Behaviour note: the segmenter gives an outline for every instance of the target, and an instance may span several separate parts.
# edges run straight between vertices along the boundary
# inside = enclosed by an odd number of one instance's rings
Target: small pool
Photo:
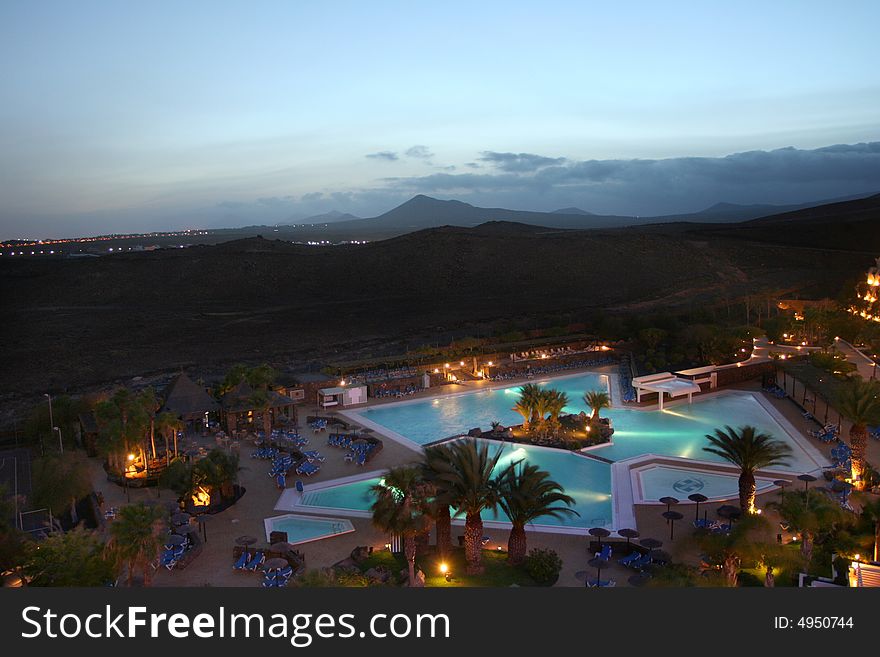
[[[289,514],[264,520],[267,542],[272,531],[281,531],[287,533],[289,543],[295,545],[314,541],[355,531],[351,522],[346,519]]]
[[[728,474],[668,466],[664,465],[648,468],[638,473],[643,500],[657,500],[668,495],[685,501],[690,494],[700,493],[709,498],[735,498],[738,494],[738,475]],[[755,478],[758,492],[772,488],[774,483],[769,479]]]
[[[568,452],[537,447],[505,444],[502,457],[497,467],[504,468],[513,460],[524,460],[552,473],[554,479],[564,487],[566,493],[575,499],[574,509],[580,516],[557,518],[548,517],[541,518],[538,524],[545,526],[582,528],[610,525],[612,521],[611,496],[611,472],[608,464]],[[369,489],[380,481],[379,477],[318,488],[309,487],[300,498],[299,505],[315,508],[365,512],[369,511],[373,498]],[[483,514],[483,519],[489,521],[508,521],[507,517],[499,510],[498,514],[487,512]],[[490,454],[503,444],[495,441],[485,441],[490,443]]]

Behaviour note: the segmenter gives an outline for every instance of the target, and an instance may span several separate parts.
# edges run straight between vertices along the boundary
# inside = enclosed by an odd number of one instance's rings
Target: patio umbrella
[[[588,561],[588,565],[592,567],[597,569],[596,582],[598,587],[601,580],[601,570],[603,566],[607,565],[607,561],[599,558],[594,558]],[[587,585],[589,585],[589,580],[587,580]]]
[[[267,560],[264,564],[264,570],[269,571],[274,570],[278,570],[287,567],[289,563],[287,559],[281,558],[273,558]]]
[[[168,545],[182,545],[186,539],[182,536],[178,534],[172,534],[166,539],[165,544]]]
[[[694,493],[690,495],[689,494],[688,499],[695,502],[695,521],[699,519],[699,507],[700,503],[705,503],[708,499],[706,496],[700,493]]]
[[[790,480],[785,480],[780,479],[773,481],[774,485],[780,488],[781,499],[784,503],[785,488],[792,483]]]
[[[608,537],[611,532],[603,527],[594,527],[588,530],[589,535],[599,538],[598,542],[599,550],[601,550],[602,544],[602,538]]]
[[[742,515],[742,511],[739,507],[731,505],[723,505],[717,509],[718,516],[728,519],[731,524]]]
[[[246,554],[248,551],[248,547],[256,543],[258,540],[257,538],[250,535],[242,535],[235,539],[235,543],[236,545],[244,547]]]
[[[651,551],[660,547],[663,545],[663,542],[657,539],[652,538],[648,537],[640,540],[641,545]]]
[[[646,572],[642,572],[631,576],[628,579],[628,583],[632,586],[637,587],[641,587],[645,586],[649,582],[651,578],[650,574]]]
[[[185,525],[189,523],[192,517],[189,513],[180,512],[174,514],[171,518],[172,525],[176,526],[174,527]]]
[[[672,505],[677,505],[681,501],[674,497],[668,496],[663,496],[658,501],[666,505],[668,511],[670,510]]]
[[[198,526],[191,524],[187,524],[176,528],[174,531],[178,534],[188,534],[195,533],[199,531]]]
[[[670,526],[670,540],[673,540],[674,536],[674,525],[675,521],[680,520],[684,517],[680,512],[672,511],[667,511],[662,514],[667,521]]]
[[[807,492],[810,482],[816,481],[816,477],[812,475],[804,473],[798,476],[797,479],[805,483],[805,493]]]
[[[290,543],[281,541],[270,544],[270,551],[277,553],[285,553],[291,550],[293,546]]]
[[[629,548],[631,539],[635,538],[639,538],[640,534],[637,530],[626,528],[617,530],[618,535],[627,538],[627,548]]]

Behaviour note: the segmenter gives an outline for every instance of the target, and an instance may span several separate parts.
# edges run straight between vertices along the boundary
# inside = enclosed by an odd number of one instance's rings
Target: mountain
[[[305,225],[331,223],[346,221],[354,221],[362,218],[352,214],[340,212],[335,210],[299,219],[291,219],[278,226]]]
[[[551,214],[583,215],[588,216],[593,216],[596,214],[576,207],[569,207],[552,211]]]

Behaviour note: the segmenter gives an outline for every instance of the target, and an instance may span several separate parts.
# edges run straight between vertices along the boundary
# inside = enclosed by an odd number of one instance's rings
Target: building
[[[209,394],[205,388],[195,383],[185,374],[181,373],[171,381],[165,390],[165,400],[162,411],[172,413],[184,422],[189,430],[201,431],[207,428],[209,421],[218,414],[221,405]]]

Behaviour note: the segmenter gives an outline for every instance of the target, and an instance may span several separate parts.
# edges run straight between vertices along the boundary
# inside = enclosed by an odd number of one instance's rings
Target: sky
[[[880,2],[773,2],[471,2],[209,1],[124,3],[91,1],[5,0],[0,13],[0,238],[44,237],[285,222],[332,210],[366,216],[380,214],[417,193],[487,205],[540,211],[575,206],[595,213],[652,215],[694,211],[718,202],[783,204],[880,191]]]

